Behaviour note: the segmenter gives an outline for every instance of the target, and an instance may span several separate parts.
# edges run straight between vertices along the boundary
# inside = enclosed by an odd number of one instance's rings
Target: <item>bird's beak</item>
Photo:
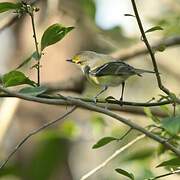
[[[73,63],[75,63],[71,60],[73,59],[68,59],[65,61]]]

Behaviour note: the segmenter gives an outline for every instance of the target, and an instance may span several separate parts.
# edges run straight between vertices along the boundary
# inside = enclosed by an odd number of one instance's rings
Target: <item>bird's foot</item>
[[[123,106],[123,98],[120,98],[119,103],[120,106]]]

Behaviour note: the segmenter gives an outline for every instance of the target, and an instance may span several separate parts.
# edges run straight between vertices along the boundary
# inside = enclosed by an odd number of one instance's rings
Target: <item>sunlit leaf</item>
[[[162,119],[162,126],[169,134],[174,135],[178,135],[180,132],[180,116],[176,116],[174,117],[170,117]]]
[[[133,174],[126,171],[122,169],[118,168],[114,170],[116,171],[116,172],[127,177],[132,180],[136,180],[135,179]]]
[[[18,71],[12,71],[8,73],[4,75],[3,74],[2,80],[4,87],[17,86],[17,85],[28,84],[34,86],[35,86],[35,82],[34,82],[27,77],[22,72]]]
[[[94,145],[93,146],[92,148],[95,149],[99,148],[113,141],[118,140],[117,138],[111,137],[105,137],[101,139]]]
[[[58,42],[59,41],[69,32],[73,29],[75,28],[73,27],[65,27],[59,24],[55,24],[51,25],[51,26],[47,28],[42,37],[41,42],[41,51],[42,51],[47,47]]]
[[[165,166],[172,167],[179,167],[180,165],[180,158],[174,158],[169,160],[168,160],[161,163],[157,166],[155,167],[161,167]]]
[[[20,7],[20,5],[18,2],[17,4],[9,2],[3,2],[1,3],[0,4],[0,13],[7,12],[5,11],[13,10],[14,8],[14,10]]]
[[[42,94],[47,91],[47,88],[42,86],[38,87],[26,87],[20,90],[19,92],[25,94],[32,96],[37,96]]]
[[[164,29],[160,26],[155,26],[151,28],[144,32],[147,33],[159,30],[163,30]]]

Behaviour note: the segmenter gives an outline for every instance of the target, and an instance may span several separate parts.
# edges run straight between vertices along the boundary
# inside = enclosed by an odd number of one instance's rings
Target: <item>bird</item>
[[[114,87],[119,86],[121,83],[122,85],[121,95],[119,101],[123,101],[124,90],[125,86],[125,81],[130,77],[134,75],[141,76],[143,76],[140,74],[147,73],[156,73],[153,71],[143,69],[135,68],[132,66],[126,63],[121,60],[118,60],[110,56],[110,55],[98,53],[93,51],[81,51],[73,56],[72,58],[67,60],[67,61],[75,64],[79,66],[89,82],[90,82],[101,87],[102,89],[95,97],[96,101],[99,96],[100,95],[110,87]]]

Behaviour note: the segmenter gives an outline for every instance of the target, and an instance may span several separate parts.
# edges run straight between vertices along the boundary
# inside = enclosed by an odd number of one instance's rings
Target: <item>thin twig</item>
[[[152,60],[153,65],[157,80],[158,85],[160,89],[168,95],[170,95],[171,94],[169,90],[165,87],[163,86],[160,75],[156,61],[154,52],[153,51],[146,36],[141,20],[136,6],[135,0],[131,0],[133,8],[137,22],[142,36],[142,38],[149,52],[150,56]]]
[[[45,124],[39,128],[34,130],[31,132],[21,140],[18,144],[14,149],[8,156],[1,165],[0,168],[0,170],[6,165],[11,158],[20,148],[26,141],[34,135],[35,135],[40,132],[46,128],[51,126],[64,118],[74,111],[77,107],[75,106],[73,106],[70,110],[63,115],[52,121]]]
[[[169,176],[175,174],[179,174],[180,172],[180,170],[175,170],[177,171],[174,171],[164,174],[157,176],[153,178],[147,179],[150,180],[154,180],[158,179]]]
[[[146,135],[141,135],[139,136],[127,144],[121,148],[117,150],[109,157],[102,163],[95,168],[90,171],[84,175],[82,177],[80,180],[85,180],[91,176],[104,167],[115,158],[122,152],[134,144],[138,141],[144,138],[145,136]]]

